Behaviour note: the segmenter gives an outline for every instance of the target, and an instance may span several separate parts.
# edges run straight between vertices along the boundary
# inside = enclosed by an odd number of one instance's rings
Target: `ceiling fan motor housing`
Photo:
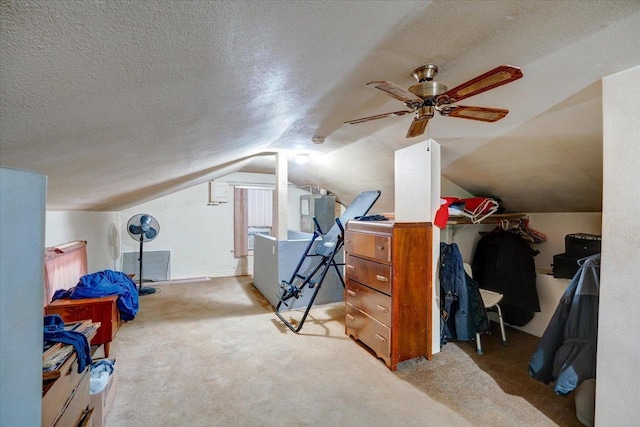
[[[437,75],[438,71],[438,67],[432,64],[428,64],[417,68],[413,70],[412,75],[419,83],[426,81],[431,81]]]
[[[447,86],[439,82],[433,81],[424,81],[426,82],[419,83],[408,88],[408,91],[426,101],[430,101],[440,95],[444,93],[448,90]]]

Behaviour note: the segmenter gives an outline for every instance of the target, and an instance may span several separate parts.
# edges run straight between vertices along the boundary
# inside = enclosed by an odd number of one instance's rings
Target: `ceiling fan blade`
[[[344,124],[356,124],[383,118],[395,116],[401,116],[405,114],[411,113],[413,111],[409,111],[401,110],[402,111],[398,111],[387,113],[371,116],[352,120],[348,121],[345,121]]]
[[[444,103],[453,103],[508,83],[523,77],[523,74],[519,68],[507,65],[502,65],[490,71],[449,90],[438,97]]]
[[[503,118],[508,114],[509,110],[483,107],[463,106],[458,106],[452,109],[448,114],[442,114],[451,117],[455,117],[475,120],[487,122],[494,122]]]
[[[421,98],[406,90],[400,87],[393,83],[385,81],[373,81],[366,84],[366,86],[373,87],[382,91],[386,93],[386,94],[415,108],[420,105],[424,102]]]
[[[410,126],[406,135],[406,138],[410,138],[422,135],[425,131],[429,121],[429,118],[424,118],[420,119],[415,116]]]

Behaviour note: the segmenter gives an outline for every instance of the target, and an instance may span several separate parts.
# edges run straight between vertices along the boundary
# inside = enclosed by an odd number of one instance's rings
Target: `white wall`
[[[233,185],[260,186],[275,184],[275,176],[268,174],[242,173],[234,173],[216,180],[229,182],[229,201],[215,206],[208,206],[208,183],[201,184],[122,211],[120,214],[121,252],[137,252],[140,244],[129,237],[125,226],[132,216],[141,213],[147,213],[157,219],[160,225],[160,232],[157,238],[143,246],[145,251],[167,250],[171,252],[170,261],[171,280],[199,277],[220,277],[251,274],[253,267],[253,256],[234,259],[233,246]],[[299,229],[299,196],[307,192],[290,187],[289,192],[289,224],[291,229]]]
[[[159,221],[161,230],[157,238],[144,246],[144,251],[171,250],[171,271],[172,279],[200,277],[220,277],[252,273],[253,264],[252,257],[235,259],[233,255],[233,187],[230,187],[229,202],[208,207],[208,182],[119,212],[57,211],[46,212],[46,226],[45,247],[53,246],[76,240],[87,240],[88,273],[107,269],[120,270],[122,253],[139,251],[139,243],[130,238],[126,230],[127,221],[136,213],[149,213]],[[267,174],[233,173],[218,180],[243,185],[273,185],[276,176]],[[300,225],[299,196],[307,193],[304,189],[289,188],[289,229],[299,230]]]
[[[158,236],[153,240],[144,244],[144,252],[170,250],[171,279],[209,276],[216,277],[246,274],[246,266],[243,259],[235,259],[233,252],[233,191],[230,187],[230,202],[208,207],[208,183],[204,183],[125,210],[120,213],[121,252],[139,252],[139,243],[130,237],[126,229],[128,219],[137,214],[144,213],[152,216],[161,224]]]
[[[620,426],[638,425],[640,418],[640,407],[636,390],[640,381],[640,335],[638,326],[640,322],[640,282],[638,278],[640,230],[636,216],[640,209],[640,123],[640,66],[631,69],[603,79],[603,166],[604,170],[603,203],[603,243],[601,275],[596,394],[596,425],[603,426],[613,425]]]
[[[87,255],[88,273],[91,273],[108,269],[120,270],[119,218],[118,212],[57,211],[47,211],[46,218],[45,246],[50,247],[76,240],[87,240]]]

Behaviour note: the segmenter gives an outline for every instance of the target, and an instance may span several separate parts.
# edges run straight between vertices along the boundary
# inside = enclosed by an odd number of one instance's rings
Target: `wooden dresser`
[[[42,411],[41,422],[41,427],[81,427],[92,426],[93,410],[90,406],[90,366],[86,366],[80,373],[77,353],[71,345],[58,343],[43,353]],[[79,327],[76,331],[84,333],[88,340],[95,338],[96,334],[100,329],[100,323],[84,322],[78,322]],[[44,366],[51,367],[45,372]]]
[[[41,427],[59,427],[78,426],[82,418],[88,413],[90,404],[90,367],[88,366],[79,374],[77,356],[74,351],[59,369],[61,373],[60,378],[49,380],[43,380],[42,414]]]
[[[104,344],[104,349],[105,357],[109,357],[110,343],[115,337],[117,331],[121,324],[120,314],[117,305],[118,295],[112,295],[98,298],[78,299],[57,299],[45,307],[46,315],[59,314],[65,323],[90,319],[94,322],[101,322],[101,326],[97,334],[91,341],[92,345]]]
[[[432,294],[431,271],[432,267],[431,244],[432,223],[396,223],[388,221],[348,221],[345,234],[346,319],[345,324],[346,334],[365,344],[393,371],[399,362],[421,356],[431,359],[432,327]]]

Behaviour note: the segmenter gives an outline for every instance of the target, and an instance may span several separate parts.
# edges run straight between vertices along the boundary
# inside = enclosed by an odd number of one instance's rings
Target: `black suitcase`
[[[571,279],[575,275],[579,268],[578,261],[585,257],[579,256],[573,256],[566,253],[555,255],[554,254],[552,268],[553,266],[553,277],[558,278],[566,278]]]
[[[575,233],[573,234],[569,234],[565,236],[565,254],[569,256],[573,256],[581,258],[596,254],[601,252],[601,236],[582,233]]]

